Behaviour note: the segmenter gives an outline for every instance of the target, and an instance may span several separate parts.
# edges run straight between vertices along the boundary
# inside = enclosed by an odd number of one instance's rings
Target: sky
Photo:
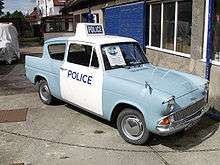
[[[6,14],[7,11],[12,12],[16,10],[21,11],[25,14],[29,9],[30,13],[36,5],[36,0],[4,0],[5,6],[4,4],[5,9],[3,10]]]

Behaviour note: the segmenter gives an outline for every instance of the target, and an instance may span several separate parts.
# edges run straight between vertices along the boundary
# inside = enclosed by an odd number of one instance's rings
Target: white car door
[[[100,115],[102,115],[102,95],[103,75],[103,71],[96,53],[95,46],[91,45],[79,43],[70,43],[68,52],[66,60],[60,68],[60,77],[61,97],[66,100],[72,103],[91,111]]]

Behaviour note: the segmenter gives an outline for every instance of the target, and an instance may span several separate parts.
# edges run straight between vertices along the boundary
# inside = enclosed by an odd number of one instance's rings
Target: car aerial
[[[43,53],[42,57],[36,57],[26,56],[26,61],[25,65],[27,77],[38,90],[39,96],[43,103],[47,104],[51,104],[57,99],[70,103],[116,124],[120,135],[126,141],[132,144],[145,144],[152,133],[164,136],[172,134],[189,128],[198,122],[207,110],[208,93],[209,85],[207,80],[194,75],[173,70],[157,67],[148,62],[148,60],[138,42],[133,39],[124,37],[105,35],[104,29],[102,24],[78,23],[75,36],[55,38],[45,41]]]

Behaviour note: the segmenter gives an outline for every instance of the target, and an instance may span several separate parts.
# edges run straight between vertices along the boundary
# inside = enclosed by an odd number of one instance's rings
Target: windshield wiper
[[[141,67],[141,65],[148,63],[146,62],[141,62],[137,63],[129,64],[129,67],[137,67],[135,66]]]
[[[113,69],[122,68],[126,68],[127,70],[128,66],[126,65],[116,65],[112,66]]]
[[[115,65],[111,67],[112,69],[123,68],[127,69],[131,69],[131,67],[141,67],[141,65],[148,63],[146,62],[138,62],[140,63],[135,63],[127,65]]]

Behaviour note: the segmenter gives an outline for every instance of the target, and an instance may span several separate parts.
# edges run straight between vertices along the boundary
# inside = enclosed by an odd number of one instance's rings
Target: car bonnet
[[[168,94],[172,96],[179,97],[183,95],[192,91],[197,90],[198,87],[188,78],[187,77],[182,75],[175,71],[161,68],[155,67],[149,64],[146,64],[141,67],[134,67],[129,69],[123,68],[115,69],[107,71],[107,75],[115,77],[129,81],[134,83],[143,84],[143,86],[148,85],[154,90],[154,89],[159,90]]]

